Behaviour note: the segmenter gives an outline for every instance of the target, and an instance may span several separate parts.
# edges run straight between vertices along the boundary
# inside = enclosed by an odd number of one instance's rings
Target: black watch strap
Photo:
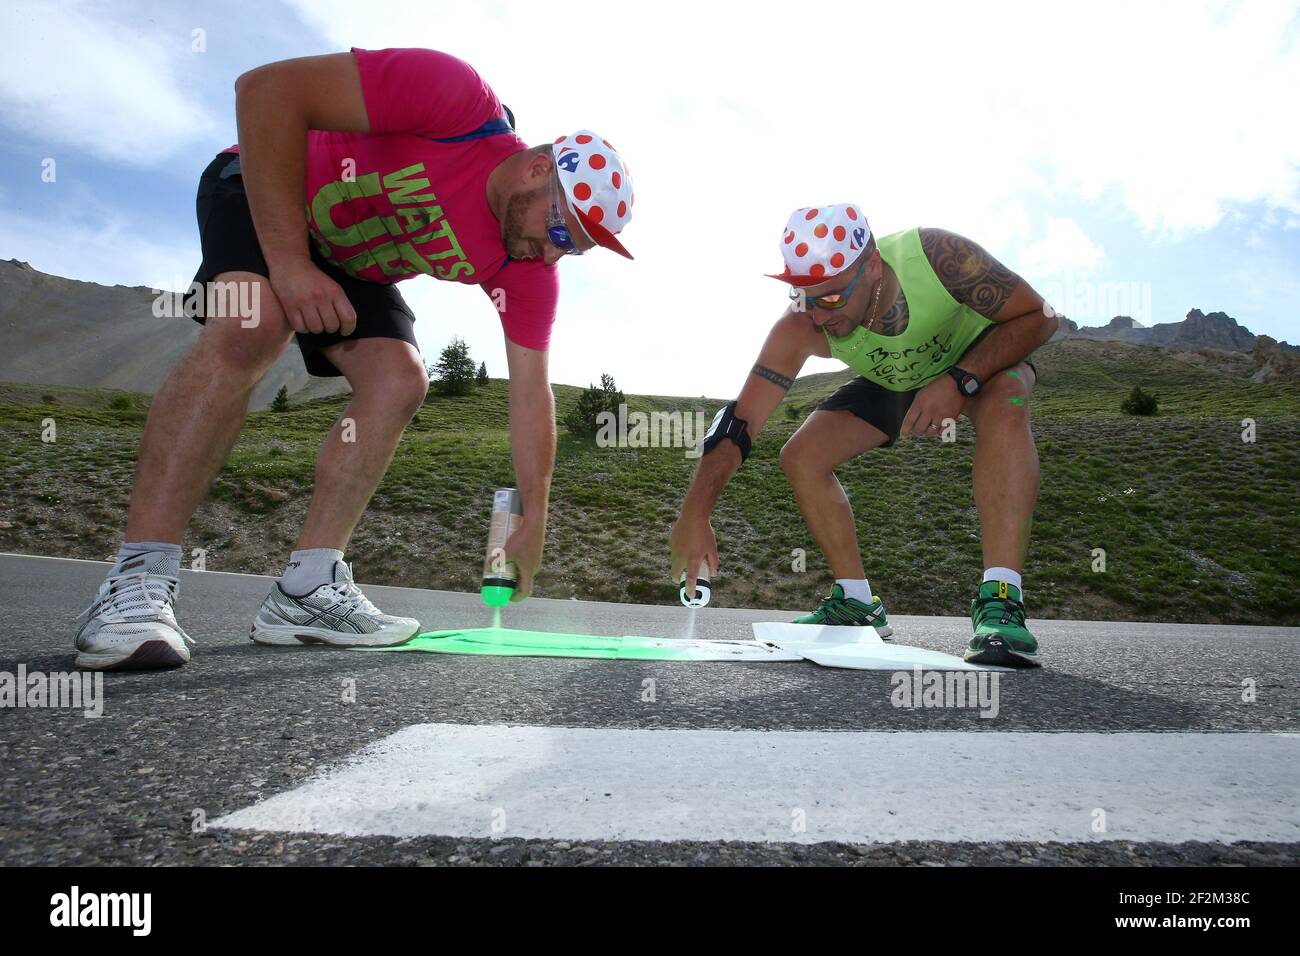
[[[977,376],[970,372],[955,366],[946,369],[948,373],[955,380],[961,393],[968,397],[978,394],[982,384]]]

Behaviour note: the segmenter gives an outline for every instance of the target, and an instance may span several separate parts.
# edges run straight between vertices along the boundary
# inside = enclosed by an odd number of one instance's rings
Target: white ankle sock
[[[1011,569],[1004,567],[995,567],[984,570],[983,583],[994,581],[1003,581],[1014,586],[1021,591],[1021,599],[1023,603],[1024,597],[1021,574]]]
[[[315,549],[294,550],[280,580],[280,587],[288,594],[300,597],[310,593],[322,585],[335,581],[334,569],[337,562],[343,559],[343,551],[332,549],[319,548]]]
[[[836,584],[840,585],[844,592],[846,598],[858,600],[865,604],[870,605],[873,599],[868,579],[836,579]]]
[[[124,570],[124,566],[133,558],[152,553],[162,554],[162,562],[153,561],[150,566],[155,572],[175,577],[179,576],[182,549],[179,544],[156,542],[123,542],[119,549],[117,564],[113,571]]]

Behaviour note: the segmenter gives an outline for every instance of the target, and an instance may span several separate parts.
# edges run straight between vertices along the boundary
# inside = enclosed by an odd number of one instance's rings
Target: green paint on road
[[[555,657],[622,660],[741,661],[767,661],[790,660],[794,656],[756,641],[715,641],[662,639],[634,636],[599,636],[528,631],[503,628],[477,628],[473,629],[427,632],[419,635],[402,645],[384,648],[356,648],[357,650],[387,652],[422,652],[498,656]]]

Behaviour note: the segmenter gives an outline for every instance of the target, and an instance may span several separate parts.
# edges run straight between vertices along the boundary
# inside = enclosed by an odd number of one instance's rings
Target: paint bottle
[[[486,606],[499,608],[508,604],[518,582],[518,572],[514,562],[506,560],[504,549],[508,539],[518,527],[522,518],[522,506],[519,492],[511,487],[494,491],[493,503],[482,578],[481,597]]]
[[[710,581],[708,576],[709,572],[707,564],[702,566],[697,573],[696,584],[696,593],[694,597],[688,596],[685,588],[686,572],[682,571],[678,578],[680,602],[686,607],[694,609],[702,608],[708,605],[711,595]]]

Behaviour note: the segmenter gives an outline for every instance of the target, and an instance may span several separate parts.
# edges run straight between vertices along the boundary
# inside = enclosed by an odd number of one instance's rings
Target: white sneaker
[[[402,644],[419,632],[418,620],[384,614],[368,600],[353,580],[350,566],[339,560],[335,565],[335,581],[322,585],[307,595],[297,597],[287,594],[277,582],[272,588],[255,618],[250,631],[250,640],[263,645],[293,646],[304,644],[323,644],[341,647],[384,647]]]
[[[196,644],[176,623],[173,606],[179,591],[179,579],[165,572],[173,565],[171,559],[158,552],[149,552],[131,558],[117,565],[101,585],[95,601],[77,617],[87,617],[76,637],[76,667],[94,670],[124,670],[175,667],[187,663],[191,657],[187,644]]]

